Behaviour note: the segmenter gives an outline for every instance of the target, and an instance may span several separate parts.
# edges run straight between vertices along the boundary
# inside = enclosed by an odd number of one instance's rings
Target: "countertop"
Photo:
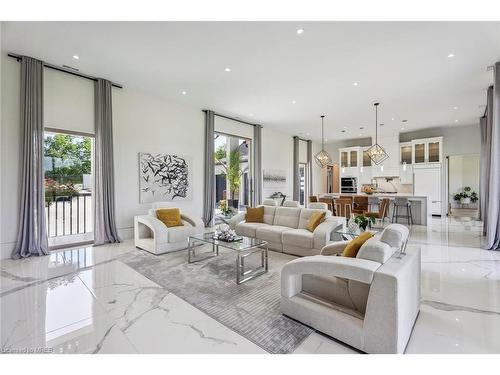
[[[410,193],[375,193],[371,194],[361,193],[328,193],[330,194],[325,193],[323,194],[319,194],[320,197],[328,197],[330,196],[335,197],[339,197],[340,195],[347,196],[368,196],[385,197],[389,198],[400,197],[417,198],[420,199],[427,198],[427,196],[420,196],[414,195]]]

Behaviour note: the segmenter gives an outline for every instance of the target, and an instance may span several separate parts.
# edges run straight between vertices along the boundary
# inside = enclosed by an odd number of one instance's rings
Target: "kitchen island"
[[[381,199],[387,198],[390,200],[388,217],[391,222],[394,208],[393,202],[395,197],[407,197],[411,203],[413,223],[417,225],[427,225],[428,219],[430,215],[429,206],[429,198],[426,196],[418,196],[408,193],[375,193],[371,194],[361,193],[357,194],[351,193],[352,194],[342,193],[344,194],[336,193],[330,194],[320,194],[319,197],[328,197],[337,198],[341,196],[373,196],[378,197]],[[407,224],[407,218],[398,218],[398,223]],[[406,215],[406,210],[399,209],[399,215]]]

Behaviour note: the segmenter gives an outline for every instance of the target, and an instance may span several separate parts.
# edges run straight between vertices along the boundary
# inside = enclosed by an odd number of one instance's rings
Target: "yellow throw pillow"
[[[326,212],[322,212],[318,211],[311,214],[308,221],[307,228],[310,232],[314,232],[314,231],[318,225],[324,221],[325,219]]]
[[[262,206],[254,208],[250,207],[247,207],[246,216],[245,218],[246,222],[263,223],[264,217],[264,208],[265,207]]]
[[[343,253],[342,255],[346,257],[356,257],[357,254],[360,249],[361,246],[369,239],[374,235],[370,232],[364,232],[359,235],[359,236],[348,243],[344,249]]]
[[[156,214],[157,218],[161,221],[168,227],[170,227],[183,226],[183,225],[179,208],[167,208],[165,209],[160,209],[156,210]]]

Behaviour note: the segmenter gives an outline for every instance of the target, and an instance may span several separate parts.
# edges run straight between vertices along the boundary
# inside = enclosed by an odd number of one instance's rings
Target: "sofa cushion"
[[[192,226],[189,226],[186,225],[182,226],[170,227],[168,230],[168,242],[172,243],[177,242],[186,241],[190,235],[194,234],[194,230]]]
[[[275,213],[273,225],[284,226],[295,229],[298,228],[299,217],[301,210],[300,208],[284,207],[277,207]]]
[[[282,243],[282,233],[291,229],[289,227],[276,225],[272,226],[268,225],[257,228],[256,233],[256,238],[266,241],[276,243]]]
[[[391,224],[385,228],[381,234],[380,241],[388,244],[389,246],[394,247],[401,248],[402,244],[407,240],[409,233],[409,229],[403,225],[399,224]]]
[[[381,242],[378,238],[372,237],[363,244],[360,249],[356,257],[356,258],[369,260],[384,264],[395,252],[396,248],[389,246],[386,242]]]
[[[246,212],[245,218],[246,222],[251,223],[249,222],[258,223],[263,223],[264,217],[264,206],[260,206],[258,207],[253,208],[251,207],[247,207]]]
[[[314,234],[306,229],[288,229],[288,230],[282,233],[282,241],[284,245],[292,245],[300,247],[309,248],[313,248],[314,240]]]
[[[156,210],[156,214],[157,218],[165,224],[168,228],[180,226],[184,226],[181,218],[181,214],[179,208],[161,208],[163,209],[158,209]]]
[[[362,233],[357,237],[348,243],[344,249],[343,253],[342,255],[346,257],[356,257],[360,249],[365,242],[370,239],[374,235],[370,232],[367,231]]]
[[[314,231],[318,225],[322,223],[325,219],[326,212],[315,212],[310,216],[307,227],[306,229],[311,232],[315,232]]]
[[[276,208],[275,206],[264,206],[264,214],[263,221],[264,223],[269,225],[273,225]]]
[[[305,208],[300,210],[299,221],[298,228],[303,229],[307,229],[307,228],[311,215],[318,212],[325,212],[325,218],[331,216],[331,212],[329,210],[317,209]]]
[[[268,226],[267,224],[263,223],[253,223],[241,222],[236,225],[235,230],[238,235],[242,235],[243,236],[256,238],[256,229],[263,226]]]

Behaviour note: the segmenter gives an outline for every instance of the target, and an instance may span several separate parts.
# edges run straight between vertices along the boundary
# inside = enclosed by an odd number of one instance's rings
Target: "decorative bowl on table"
[[[236,232],[228,227],[223,227],[215,232],[213,238],[217,240],[228,242],[232,242],[241,240],[243,238],[242,237],[236,234]]]

